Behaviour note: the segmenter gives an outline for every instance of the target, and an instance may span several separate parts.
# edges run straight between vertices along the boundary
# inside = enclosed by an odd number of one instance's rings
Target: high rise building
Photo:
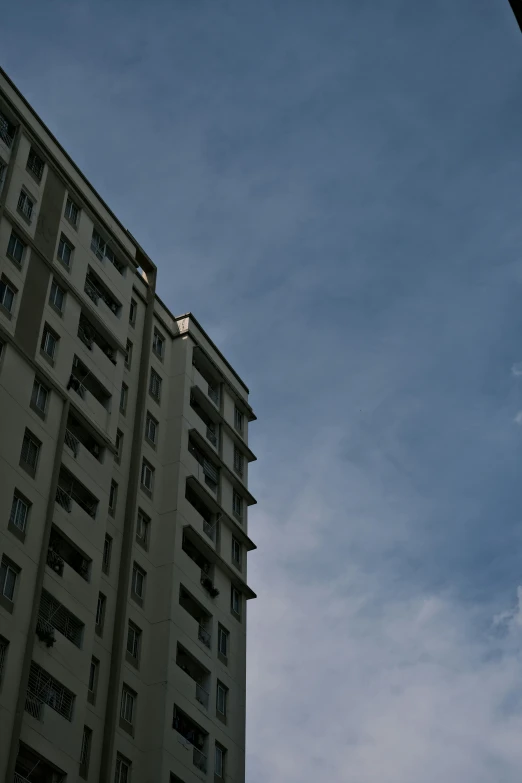
[[[173,316],[156,293],[156,266],[95,191],[6,75],[0,74],[0,781],[42,783],[84,780],[105,783],[244,783],[245,773],[246,602],[255,595],[247,584],[247,553],[255,547],[248,535],[248,509],[255,501],[248,489],[248,465],[255,458],[248,445],[248,425],[255,419],[244,383],[192,315]]]

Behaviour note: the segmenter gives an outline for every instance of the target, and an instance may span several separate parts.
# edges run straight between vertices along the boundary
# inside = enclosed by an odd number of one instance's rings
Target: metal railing
[[[84,287],[85,292],[93,302],[97,305],[100,297],[100,293],[96,288],[90,281],[86,279]]]
[[[198,683],[196,683],[196,700],[206,709],[208,709],[209,701],[209,695],[207,691]]]
[[[65,562],[61,556],[51,548],[49,548],[47,554],[46,562],[60,577],[63,573],[64,567]]]
[[[30,200],[26,196],[23,192],[19,195],[18,204],[18,209],[30,219],[32,215],[33,206]]]
[[[78,336],[87,347],[92,351],[93,338],[85,329],[82,325],[79,325],[78,330]]]
[[[209,441],[217,448],[218,442],[217,435],[215,431],[211,428],[207,426],[206,432],[206,436]]]
[[[70,513],[72,508],[72,500],[71,495],[58,485],[56,495],[56,502],[63,508]]]
[[[213,541],[214,541],[215,537],[215,524],[213,524],[204,519],[203,520],[203,530],[206,535]]]
[[[193,763],[196,768],[205,773],[207,772],[207,757],[204,753],[194,746],[193,749]]]
[[[199,623],[198,630],[198,639],[210,649],[211,645],[211,636],[209,632]]]
[[[8,148],[10,148],[13,142],[13,136],[8,133],[9,125],[2,115],[0,115],[0,139],[5,143]]]
[[[29,779],[25,777],[19,773],[15,772],[14,774],[13,783],[30,783]]]
[[[209,384],[208,385],[208,392],[207,392],[210,399],[217,405],[219,405],[219,391],[214,387]]]
[[[28,692],[26,695],[25,704],[25,709],[30,715],[38,720],[42,720],[43,714],[43,709],[44,701],[32,693]]]
[[[71,450],[75,458],[79,456],[78,455],[80,450],[80,441],[74,436],[70,430],[66,429],[64,441],[66,446]]]

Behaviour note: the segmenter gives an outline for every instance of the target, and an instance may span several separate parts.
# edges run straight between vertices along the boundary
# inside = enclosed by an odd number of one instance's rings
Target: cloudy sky
[[[251,515],[250,530],[260,549],[250,559],[249,580],[259,594],[249,613],[248,783],[519,783],[522,767],[522,464],[522,39],[506,0],[165,0],[27,1],[2,8],[1,63],[102,194],[158,264],[161,296],[176,313],[193,310],[249,384],[259,421],[252,428],[252,445],[260,458],[250,474],[259,505]]]

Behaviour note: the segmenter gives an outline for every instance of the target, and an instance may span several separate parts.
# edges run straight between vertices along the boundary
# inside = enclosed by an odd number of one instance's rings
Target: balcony
[[[25,703],[25,710],[38,721],[42,721],[44,716],[44,706],[49,708],[68,721],[72,721],[72,717],[75,695],[40,666],[32,660],[28,681]]]
[[[208,710],[209,704],[209,694],[208,690],[210,681],[210,675],[209,671],[199,664],[199,663],[183,646],[178,643],[177,648],[176,663],[194,683],[195,699],[204,709]]]
[[[51,533],[49,546],[47,554],[47,565],[59,576],[63,576],[66,564],[86,581],[89,581],[91,560],[88,558],[76,547],[55,527],[53,527]]]
[[[198,445],[193,437],[189,435],[188,447],[188,451],[195,459],[199,465],[198,476],[208,487],[214,494],[217,494],[219,482],[219,471],[216,465],[209,459],[207,457]]]
[[[219,594],[219,590],[213,585],[213,568],[211,564],[189,538],[184,532],[182,545],[182,549],[195,564],[200,571],[200,583],[213,599]]]
[[[92,371],[75,355],[67,389],[75,392],[82,402],[81,407],[85,412],[89,419],[93,419],[100,428],[104,429],[107,423],[108,412],[110,406],[111,394],[96,377]]]
[[[65,780],[65,774],[22,742],[20,741],[14,776],[14,783],[63,783]]]
[[[180,735],[182,743],[192,747],[193,755],[193,765],[202,772],[206,774],[208,766],[206,752],[208,741],[208,733],[206,732],[187,715],[175,705],[173,717],[173,729]]]
[[[0,140],[9,148],[11,148],[16,130],[14,124],[10,122],[6,116],[0,110]]]
[[[194,410],[198,417],[198,424],[200,421],[200,427],[197,427],[215,449],[218,449],[219,443],[219,424],[213,420],[203,406],[199,403],[195,394],[191,394],[190,403],[192,409]]]
[[[196,599],[180,584],[179,602],[180,606],[194,619],[197,625],[197,635],[198,639],[203,645],[209,649],[211,648],[211,635],[209,628],[212,617]]]
[[[93,360],[97,366],[103,367],[106,374],[111,375],[113,366],[117,364],[117,351],[114,345],[107,339],[103,335],[100,331],[88,318],[84,313],[81,313],[77,332],[78,336],[87,349],[93,353]]]
[[[89,459],[92,457],[100,463],[102,462],[103,449],[98,442],[89,432],[85,426],[74,416],[70,415],[68,419],[64,441],[65,445],[74,458],[78,459],[82,451],[84,451],[89,454]]]
[[[74,505],[79,506],[86,514],[95,519],[99,500],[70,473],[62,466],[59,477],[56,497],[56,501],[68,514],[73,511]]]
[[[220,391],[221,383],[221,379],[209,357],[197,345],[193,350],[193,359],[192,363],[194,367],[194,381],[200,388],[204,390],[210,400],[219,410],[221,402],[221,395]]]
[[[102,311],[107,311],[113,316],[119,317],[121,309],[121,303],[116,300],[108,289],[89,266],[84,286],[84,291],[96,307],[101,307]]]
[[[202,527],[205,534],[211,541],[215,542],[217,535],[218,515],[213,513],[187,481],[185,495],[186,500],[189,502],[198,513],[202,519]]]

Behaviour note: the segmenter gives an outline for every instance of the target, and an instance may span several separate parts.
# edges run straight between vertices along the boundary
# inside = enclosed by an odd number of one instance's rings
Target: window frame
[[[133,327],[135,327],[136,323],[137,309],[137,302],[135,299],[131,298],[129,313],[129,324]]]
[[[116,758],[115,775],[115,783],[131,783],[131,777],[132,763],[127,759],[118,753]],[[125,769],[124,775],[122,775],[122,770],[123,766]]]
[[[95,618],[95,628],[100,634],[103,629],[106,611],[106,604],[107,600],[105,595],[103,593],[99,592],[96,609]]]
[[[126,653],[138,664],[140,660],[142,635],[142,630],[129,618],[127,626],[127,630]],[[129,639],[132,633],[133,634],[131,648],[129,650]]]
[[[115,461],[117,464],[121,464],[122,454],[122,448],[124,440],[124,433],[119,429],[117,429],[115,444],[116,451],[115,456]]]
[[[49,303],[53,309],[61,315],[63,315],[65,305],[66,295],[66,291],[58,283],[55,278],[52,278],[51,285],[49,295]],[[56,293],[59,293],[61,296],[61,304],[56,303]]]
[[[6,254],[20,269],[22,267],[27,247],[26,243],[22,239],[13,228],[9,238]],[[16,252],[21,247],[20,258],[18,258]]]
[[[66,202],[64,210],[64,218],[75,228],[77,228],[79,220],[81,209],[80,207],[74,200],[70,195],[67,195]],[[73,219],[71,216],[72,209],[68,209],[69,205],[76,210],[76,219]]]
[[[132,363],[133,343],[127,338],[126,346],[126,350],[124,354],[124,365],[126,369],[130,369]]]
[[[26,428],[24,434],[19,464],[22,467],[34,477],[37,470],[42,443],[33,434],[28,428]],[[24,459],[23,460],[24,449],[29,450],[32,446],[35,450],[34,464]],[[26,448],[26,440],[28,444]]]
[[[27,191],[23,186],[18,197],[17,206],[17,211],[30,223],[32,219],[36,203],[34,199]]]
[[[137,520],[136,525],[136,541],[146,550],[148,550],[150,534],[151,522],[151,518],[141,510],[143,509],[138,508]],[[139,533],[140,524],[143,525],[144,531],[145,532],[144,536],[140,536]]]
[[[145,437],[147,441],[155,447],[157,446],[158,437],[159,423],[151,413],[148,410],[146,415],[145,430]],[[150,430],[149,423],[153,425],[154,431],[154,438],[150,437]]]
[[[244,499],[242,495],[233,488],[232,509],[233,513],[236,518],[242,522],[244,518]]]
[[[155,470],[149,461],[144,458],[142,460],[142,465],[140,477],[140,482],[143,489],[145,489],[149,496],[153,496],[152,495],[154,488]],[[145,483],[144,479],[148,472],[150,475],[150,486]]]
[[[109,496],[108,511],[110,515],[114,517],[115,515],[117,505],[118,493],[118,483],[112,478],[110,487]]]
[[[122,685],[122,690],[120,706],[120,718],[130,726],[134,726],[135,713],[137,697],[137,693],[124,682]]]
[[[108,575],[110,571],[110,567],[112,554],[112,547],[113,539],[110,535],[106,533],[105,535],[102,556],[102,571]]]
[[[225,779],[225,767],[226,749],[217,742],[215,744],[214,767],[214,775],[218,778]],[[218,760],[218,751],[220,755],[220,761],[218,766],[217,758]],[[219,765],[220,771],[218,773],[218,767]]]
[[[42,334],[42,339],[40,345],[40,350],[43,355],[47,357],[50,361],[54,363],[56,356],[58,344],[60,338],[49,325],[45,322],[44,327]],[[47,349],[49,342],[49,337],[54,341],[54,345],[52,355]]]
[[[72,263],[72,259],[73,253],[75,248],[69,241],[65,234],[61,233],[58,244],[57,253],[57,258],[67,270],[70,270]],[[67,261],[64,255],[63,251],[67,248],[69,252]]]
[[[5,555],[3,555],[0,561],[0,596],[11,604],[14,605],[19,575],[21,571],[20,567],[18,566]],[[10,595],[6,591],[6,585],[10,574],[13,574]]]
[[[144,600],[145,596],[145,591],[147,572],[134,560],[131,581],[131,590],[132,594],[142,601]],[[136,588],[138,585],[138,576],[141,580],[141,592],[138,592]]]
[[[230,603],[232,615],[238,619],[241,619],[242,615],[242,595],[235,585],[231,585],[231,599]],[[238,608],[236,611],[235,604],[235,597],[237,597],[237,602]]]
[[[8,278],[4,274],[0,278],[0,287],[3,286],[4,288],[3,294],[0,294],[0,305],[4,311],[8,314],[9,318],[13,316],[14,313],[16,297],[18,292],[17,290]],[[10,308],[5,303],[6,295],[8,291],[11,295]]]
[[[128,401],[128,394],[129,388],[126,383],[122,383],[120,394],[120,398],[119,409],[121,414],[125,415],[127,411]]]
[[[31,394],[30,407],[40,415],[45,416],[47,412],[48,403],[50,394],[50,389],[46,386],[36,377],[34,377],[33,386]],[[42,390],[45,394],[44,406],[42,408],[38,403],[39,395]]]
[[[225,719],[227,716],[227,707],[228,689],[220,680],[216,680],[216,712]],[[220,694],[222,694],[222,705],[223,709],[220,709]]]
[[[161,396],[162,384],[163,380],[159,374],[155,369],[151,367],[150,375],[149,380],[149,395],[159,404],[161,400]],[[158,391],[157,396],[154,392],[154,388],[156,384]]]
[[[26,170],[30,172],[38,182],[41,182],[45,168],[45,161],[32,145],[28,155],[26,166]]]
[[[24,536],[27,529],[30,511],[32,503],[26,498],[15,488],[14,490],[9,519],[9,524],[21,532]],[[23,526],[21,526],[16,522],[19,518],[19,510],[20,504],[25,507],[25,513],[23,519]]]
[[[158,329],[154,327],[153,336],[152,351],[159,359],[163,360],[165,351],[165,345],[166,339]],[[159,350],[157,349],[159,344]]]
[[[229,655],[230,641],[230,632],[220,623],[218,623],[218,630],[217,649],[218,653],[224,658],[228,659]],[[225,651],[223,651],[221,643],[222,638],[225,640]]]
[[[244,431],[244,414],[236,404],[234,407],[234,429],[242,435]]]
[[[240,571],[242,567],[242,546],[239,540],[234,536],[232,536],[231,547],[231,559],[233,564],[235,564]],[[234,556],[237,551],[237,558]]]

